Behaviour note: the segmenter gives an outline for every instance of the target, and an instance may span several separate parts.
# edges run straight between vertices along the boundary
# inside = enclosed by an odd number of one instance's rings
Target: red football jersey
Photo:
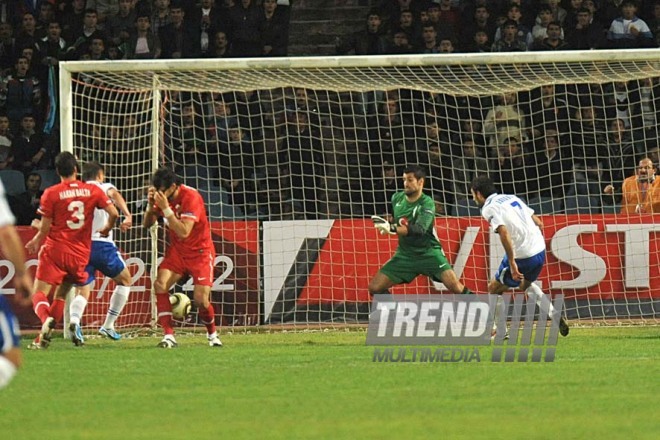
[[[178,194],[176,199],[170,201],[169,206],[174,211],[177,218],[181,220],[190,220],[194,221],[194,225],[189,236],[184,239],[180,238],[173,232],[169,229],[170,246],[175,246],[180,254],[188,256],[192,254],[198,254],[203,251],[210,251],[215,249],[211,238],[210,227],[203,199],[199,192],[193,188],[184,185],[180,185]],[[157,212],[162,216],[162,211],[157,208]]]
[[[46,189],[40,200],[40,206],[38,211],[41,215],[52,219],[52,224],[44,245],[53,247],[73,253],[88,260],[91,246],[92,227],[95,208],[103,209],[112,203],[105,193],[98,186],[78,181],[69,181],[57,184]]]

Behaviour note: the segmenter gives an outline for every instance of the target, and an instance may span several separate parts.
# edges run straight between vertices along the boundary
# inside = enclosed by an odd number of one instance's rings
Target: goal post
[[[460,280],[474,291],[483,293],[504,252],[469,198],[469,181],[477,174],[490,174],[503,192],[516,192],[543,218],[548,261],[539,281],[545,293],[565,295],[569,320],[626,323],[636,321],[656,323],[660,306],[660,225],[649,204],[621,215],[623,180],[638,173],[637,161],[649,156],[657,168],[660,157],[660,50],[634,50],[390,56],[63,62],[60,66],[60,120],[62,149],[76,153],[82,160],[100,160],[133,209],[141,210],[147,179],[158,166],[172,167],[185,183],[198,189],[206,201],[217,255],[212,297],[221,325],[364,323],[369,311],[368,281],[395,251],[397,241],[375,234],[369,216],[389,214],[391,193],[402,189],[399,176],[407,165],[420,164],[428,171],[424,190],[437,202],[436,232]],[[118,244],[130,261],[135,283],[120,326],[148,326],[154,323],[149,272],[155,270],[164,245],[162,227],[155,241],[137,224],[129,234],[116,234]],[[87,313],[89,323],[101,320],[111,284],[100,280]],[[394,293],[444,292],[444,286],[420,277],[411,284],[393,289]],[[192,286],[187,282],[174,288],[189,293]]]

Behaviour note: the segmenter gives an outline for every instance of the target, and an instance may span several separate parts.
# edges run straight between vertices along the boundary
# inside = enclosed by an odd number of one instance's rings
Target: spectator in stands
[[[492,44],[490,40],[486,31],[479,29],[477,29],[474,34],[470,38],[471,42],[465,45],[465,52],[480,52],[482,53],[487,52],[491,52]]]
[[[136,21],[136,31],[129,39],[126,43],[125,50],[125,55],[126,59],[155,59],[160,57],[161,51],[161,45],[160,40],[157,34],[151,32],[151,24],[149,15],[145,14],[138,14]]]
[[[226,33],[222,31],[215,32],[212,42],[211,49],[207,53],[207,57],[212,58],[227,58],[231,56],[230,49],[230,45]]]
[[[535,24],[532,29],[533,44],[537,43],[541,43],[544,39],[548,37],[547,30],[548,25],[553,21],[553,16],[551,8],[548,6],[541,6],[538,13]],[[560,38],[564,39],[563,29]]]
[[[545,4],[546,3],[550,9],[552,16],[551,21],[556,21],[562,25],[565,20],[567,15],[567,11],[560,6],[560,0],[545,0]]]
[[[14,64],[15,59],[17,55],[17,48],[15,39],[13,36],[13,28],[11,24],[7,22],[0,22],[0,75],[5,71],[11,69]]]
[[[519,24],[512,20],[507,20],[500,29],[502,37],[494,42],[491,49],[492,52],[508,52],[527,51],[527,43],[518,39],[519,31]]]
[[[107,60],[108,58],[104,39],[98,36],[94,36],[96,37],[91,38],[88,47],[88,51],[84,58],[84,59],[89,60]]]
[[[45,1],[39,5],[39,12],[36,18],[36,28],[35,33],[39,38],[43,38],[47,32],[48,25],[52,20],[56,19],[54,7],[52,3]]]
[[[248,136],[246,131],[237,126],[233,126],[228,129],[228,135],[226,140],[219,142],[219,173],[220,185],[224,188],[228,195],[232,204],[240,208],[245,213],[256,211],[252,206],[256,203],[254,187],[252,187],[250,177],[253,176],[255,168],[255,157],[254,144]]]
[[[185,13],[181,4],[175,1],[170,8],[170,13],[171,23],[161,27],[159,37],[162,50],[160,58],[169,59],[193,58],[200,54],[198,50],[202,46],[196,45],[197,36],[184,21]]]
[[[260,30],[262,41],[262,52],[264,56],[286,56],[288,52],[290,11],[289,7],[284,5],[278,6],[277,0],[263,0],[263,19]]]
[[[474,38],[478,30],[486,34],[489,46],[488,51],[489,51],[495,36],[496,28],[495,24],[491,18],[490,12],[487,6],[484,5],[475,7],[473,18],[471,23],[464,23],[461,41],[465,44],[469,44]]]
[[[242,57],[250,57],[262,55],[262,42],[260,33],[261,23],[263,16],[262,10],[257,6],[253,0],[239,0],[234,6],[230,8],[228,13],[230,34],[231,52],[233,56]]]
[[[72,53],[72,58],[77,59],[89,52],[89,46],[93,38],[99,38],[105,41],[105,34],[98,26],[97,12],[92,9],[86,9],[84,14],[83,27],[78,32],[74,32],[70,38],[65,38],[66,41],[70,43],[68,51]]]
[[[574,29],[577,24],[577,14],[579,10],[583,8],[583,0],[570,0],[567,11],[567,15],[562,24],[562,27],[567,30]]]
[[[405,10],[400,12],[396,25],[392,26],[392,35],[398,31],[402,31],[406,33],[409,44],[414,47],[421,45],[421,32],[418,21],[415,18],[412,10]]]
[[[0,85],[0,107],[5,108],[12,127],[18,127],[23,116],[27,114],[33,115],[38,109],[41,103],[41,91],[38,79],[32,76],[28,76],[29,62],[27,58],[20,56],[16,61],[14,72],[5,79]]]
[[[439,0],[439,5],[440,17],[439,22],[445,25],[449,29],[451,29],[452,33],[451,37],[455,36],[457,31],[461,24],[460,11],[454,7],[452,0]]]
[[[380,13],[376,10],[371,10],[368,15],[366,29],[356,32],[347,38],[338,40],[336,49],[338,54],[373,55],[386,54],[388,50],[388,43],[386,35],[383,29]]]
[[[516,194],[526,200],[537,191],[536,185],[537,173],[535,164],[533,160],[533,156],[525,153],[520,139],[516,137],[510,137],[503,140],[505,141],[497,148],[498,154],[497,158],[490,162],[491,178],[504,194]]]
[[[639,132],[634,134],[634,139],[646,139],[657,138],[656,128],[660,119],[657,114],[660,112],[660,81],[657,77],[640,80],[637,88],[638,100],[633,111],[633,129]]]
[[[463,139],[461,143],[461,153],[452,160],[451,167],[452,172],[451,177],[454,200],[462,199],[466,199],[470,197],[470,185],[473,178],[483,174],[488,174],[488,160],[478,154],[477,144],[473,138],[468,136]]]
[[[211,134],[204,130],[200,116],[194,104],[186,100],[182,105],[180,115],[170,111],[171,122],[168,125],[168,131],[166,134],[165,140],[168,157],[172,164],[171,166],[177,173],[186,167],[193,166],[209,167],[208,159],[212,159],[207,153],[208,148],[213,147],[207,144],[211,143]]]
[[[582,8],[577,11],[576,18],[576,25],[572,28],[567,28],[566,39],[570,49],[579,50],[600,49],[606,47],[606,41],[602,26],[598,23],[594,23],[592,12],[587,8]]]
[[[12,211],[16,217],[16,225],[29,226],[33,220],[41,216],[36,213],[39,206],[41,196],[44,192],[40,190],[42,181],[41,175],[35,172],[31,172],[27,176],[25,180],[26,191],[9,197],[8,200]]]
[[[603,174],[603,180],[612,184],[623,181],[626,176],[633,172],[640,155],[643,148],[635,144],[630,128],[626,128],[624,120],[616,118],[611,121],[608,134],[607,143],[603,148],[607,150],[600,152]]]
[[[420,49],[418,49],[419,52],[428,54],[437,53],[440,51],[438,45],[437,32],[435,28],[432,24],[425,24],[422,29],[422,45]]]
[[[572,180],[572,174],[573,167],[572,160],[569,149],[560,146],[558,133],[555,128],[547,128],[542,136],[542,147],[536,156],[535,160],[537,171],[537,182],[535,186],[538,188],[538,196],[543,197],[557,199],[563,199],[566,194],[568,185]]]
[[[119,0],[118,12],[110,15],[106,18],[105,28],[109,41],[116,46],[120,47],[127,42],[131,34],[135,33],[136,15],[134,0]]]
[[[394,32],[391,43],[390,48],[388,52],[392,54],[408,54],[413,53],[413,47],[410,43],[408,34],[403,30],[399,30]]]
[[[0,170],[9,169],[12,167],[14,159],[14,152],[12,148],[12,144],[13,136],[10,131],[10,126],[9,119],[6,114],[0,114]]]
[[[71,44],[76,41],[76,40],[81,33],[84,26],[85,8],[85,0],[72,0],[71,2],[62,14],[60,23],[62,27],[62,35],[65,40]]]
[[[21,21],[21,25],[16,35],[16,47],[20,50],[26,47],[35,47],[39,37],[36,32],[36,20],[33,14],[28,12],[24,14]]]
[[[212,37],[219,31],[227,32],[228,26],[227,21],[225,18],[227,11],[224,11],[217,7],[214,0],[202,0],[200,6],[193,8],[190,12],[190,16],[186,16],[186,26],[193,36],[192,40],[195,52],[205,57],[212,48]],[[183,2],[177,1],[171,5],[171,10],[177,7],[185,13]]]
[[[209,105],[209,112],[210,114],[207,125],[212,131],[212,137],[219,142],[228,142],[229,138],[229,131],[230,127],[238,127],[238,118],[232,114],[232,106],[227,103],[222,97],[213,100]]]
[[[287,133],[279,155],[279,163],[287,167],[290,173],[294,199],[303,201],[306,218],[315,218],[318,212],[317,203],[323,198],[321,189],[318,184],[319,177],[325,175],[324,159],[322,146],[320,142],[320,132],[309,125],[308,116],[305,112],[289,113],[290,122],[287,126]]]
[[[369,193],[365,199],[364,203],[365,205],[363,210],[366,215],[384,215],[391,212],[391,198],[397,191],[400,177],[396,171],[396,168],[391,158],[385,157],[382,162],[379,174],[378,171],[372,180]]]
[[[632,81],[615,81],[615,83],[604,84],[604,97],[605,115],[608,120],[617,118],[621,120],[626,128],[630,128],[633,124],[634,113],[639,99],[639,95],[636,89],[636,82]]]
[[[448,37],[440,39],[439,46],[438,44],[439,53],[452,53],[456,50],[455,49],[454,43],[452,39]]]
[[[577,173],[583,178],[587,178],[585,174],[591,167],[593,175],[600,172],[597,164],[598,150],[598,146],[607,144],[606,134],[607,130],[604,123],[604,115],[602,115],[597,107],[585,101],[576,112],[574,124],[570,131],[571,135],[570,143],[573,149],[574,162]]]
[[[170,14],[170,0],[154,0],[153,7],[150,18],[151,26],[151,32],[158,36],[161,28],[171,23],[172,21]],[[148,15],[148,11],[144,9],[136,7],[136,13],[141,16]]]
[[[86,5],[87,9],[94,9],[97,11],[98,19],[99,23],[105,26],[108,18],[118,13],[120,8],[120,0],[87,0]]]
[[[66,59],[67,49],[67,43],[61,36],[62,30],[59,21],[51,21],[48,25],[48,29],[47,36],[41,39],[38,44],[38,53],[37,58],[42,66],[46,67],[53,66],[57,66],[59,62]],[[42,81],[45,80],[45,77],[41,77]]]
[[[539,88],[531,91],[531,95],[528,114],[530,115],[531,127],[533,131],[533,137],[542,137],[545,130],[546,134],[550,128],[560,133],[569,133],[569,117],[568,104],[565,98],[565,93],[557,93],[557,87],[553,84],[545,84]]]
[[[506,17],[508,18],[504,22],[496,31],[494,39],[495,43],[504,38],[504,31],[506,26],[510,26],[511,21],[515,22],[516,28],[515,38],[527,48],[533,43],[533,38],[529,27],[524,22],[522,11],[519,5],[514,4],[510,4],[507,10]],[[508,44],[512,45],[512,41]],[[497,51],[503,51],[502,49]]]
[[[622,15],[612,21],[607,36],[607,37],[612,48],[634,48],[655,47],[655,42],[654,37],[645,21],[637,17],[637,5],[635,1],[631,0],[623,0],[620,5]]]
[[[621,214],[635,214],[660,213],[660,180],[655,177],[656,169],[650,158],[644,158],[638,162],[637,174],[626,178],[623,182],[620,193],[610,184],[604,188],[604,194],[615,195],[615,199],[621,198]]]
[[[656,47],[660,46],[660,1],[656,0],[653,3],[650,13],[650,17],[647,21],[650,30],[654,36],[655,45]]]
[[[36,169],[47,169],[52,162],[52,153],[49,145],[43,135],[35,130],[36,124],[34,116],[30,114],[27,114],[22,117],[20,125],[20,131],[18,135],[14,140],[12,145],[15,152],[14,168],[26,174]]]
[[[369,128],[368,136],[370,144],[369,149],[371,157],[371,163],[378,164],[382,159],[383,154],[393,159],[395,165],[402,165],[406,163],[406,154],[408,154],[408,149],[406,146],[406,140],[411,138],[410,128],[413,125],[402,115],[398,96],[389,95],[384,102],[380,103],[378,115],[372,118],[367,124]]]
[[[529,50],[540,51],[568,50],[569,46],[562,38],[563,31],[559,22],[550,22],[547,27],[547,37],[540,42],[534,42]]]
[[[504,138],[515,138],[521,140],[526,136],[525,130],[526,128],[524,113],[519,109],[517,94],[513,92],[505,93],[496,97],[497,104],[488,112],[484,120],[483,127],[485,137],[489,146],[502,146]]]
[[[399,20],[402,12],[410,12],[413,17],[418,18],[420,14],[420,10],[427,5],[417,0],[383,0],[378,9],[379,14],[385,21],[389,19],[389,28],[394,29],[400,26],[400,22]]]

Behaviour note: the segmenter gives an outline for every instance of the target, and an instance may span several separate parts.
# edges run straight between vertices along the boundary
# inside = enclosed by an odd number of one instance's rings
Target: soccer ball
[[[191,308],[191,302],[190,298],[186,295],[182,293],[173,293],[169,298],[171,305],[172,310],[172,314],[175,319],[181,320],[185,319],[190,312]]]

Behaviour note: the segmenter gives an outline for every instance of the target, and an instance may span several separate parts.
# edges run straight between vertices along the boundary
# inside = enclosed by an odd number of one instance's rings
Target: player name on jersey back
[[[72,189],[68,189],[59,192],[59,196],[60,200],[78,197],[90,197],[91,191],[87,188],[74,188]]]

